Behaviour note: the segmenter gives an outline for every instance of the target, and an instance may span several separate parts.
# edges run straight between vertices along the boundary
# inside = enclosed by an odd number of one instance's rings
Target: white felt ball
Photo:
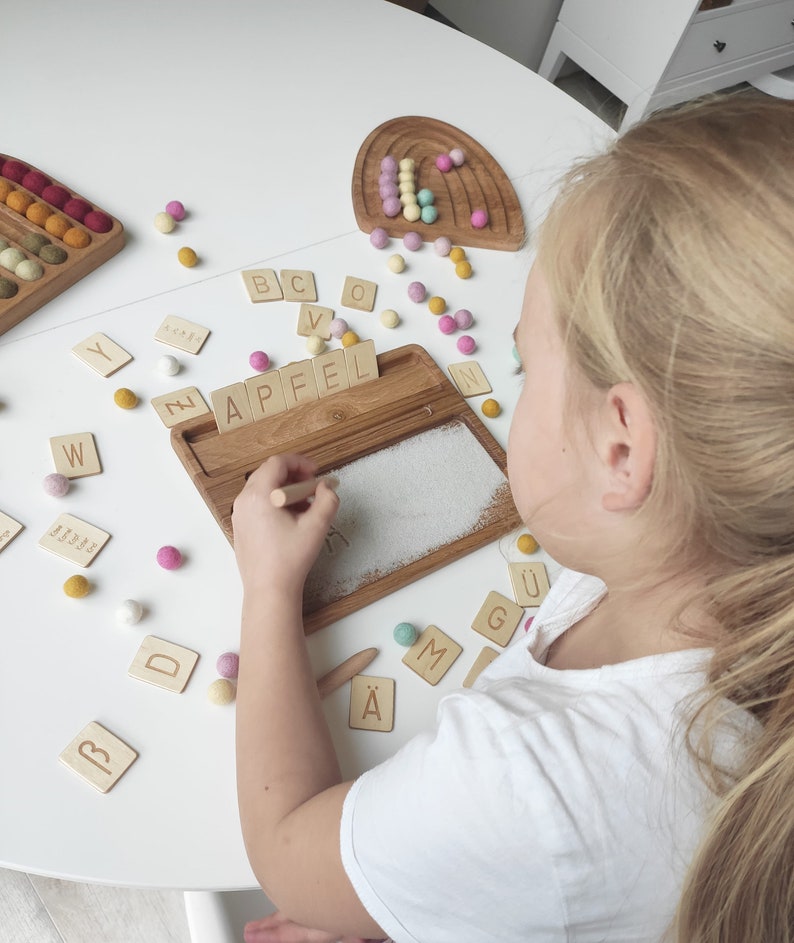
[[[135,625],[140,621],[143,615],[143,607],[137,600],[128,599],[121,603],[116,611],[116,619],[119,624],[128,625]]]
[[[158,212],[154,218],[154,225],[157,230],[162,233],[169,233],[173,231],[176,225],[176,222],[173,216],[167,212]]]
[[[176,375],[180,369],[180,363],[177,358],[171,355],[164,355],[158,359],[157,366],[158,370],[165,375],[172,376]]]

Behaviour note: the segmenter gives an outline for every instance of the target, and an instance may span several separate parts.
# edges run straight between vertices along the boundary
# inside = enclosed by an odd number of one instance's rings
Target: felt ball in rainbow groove
[[[182,564],[183,560],[181,552],[175,547],[170,545],[166,545],[159,548],[156,556],[157,562],[163,569],[172,570],[178,569]]]

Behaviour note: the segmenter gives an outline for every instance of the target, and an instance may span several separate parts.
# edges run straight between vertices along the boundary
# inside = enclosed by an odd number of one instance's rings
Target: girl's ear
[[[621,382],[607,391],[603,405],[603,421],[601,429],[600,453],[607,482],[602,498],[602,505],[605,511],[631,511],[640,507],[650,491],[656,459],[657,429],[646,399],[633,383]]]

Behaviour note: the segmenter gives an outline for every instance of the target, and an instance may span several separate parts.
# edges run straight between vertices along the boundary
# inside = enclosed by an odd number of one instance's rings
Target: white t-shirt
[[[601,581],[565,570],[556,581],[527,634],[523,634],[483,672],[472,689],[461,689],[441,699],[435,728],[412,739],[396,755],[357,779],[345,802],[340,830],[342,863],[365,908],[395,943],[597,943],[643,943],[662,939],[674,913],[684,874],[713,799],[694,768],[684,741],[685,702],[701,686],[710,653],[706,648],[653,656],[591,670],[552,670],[541,663],[549,643],[593,608],[605,591]]]

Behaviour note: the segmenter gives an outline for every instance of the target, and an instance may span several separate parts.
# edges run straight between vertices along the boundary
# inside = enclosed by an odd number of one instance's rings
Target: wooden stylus
[[[356,653],[318,679],[317,686],[320,697],[324,698],[361,672],[371,663],[378,653],[378,648],[372,647]]]

